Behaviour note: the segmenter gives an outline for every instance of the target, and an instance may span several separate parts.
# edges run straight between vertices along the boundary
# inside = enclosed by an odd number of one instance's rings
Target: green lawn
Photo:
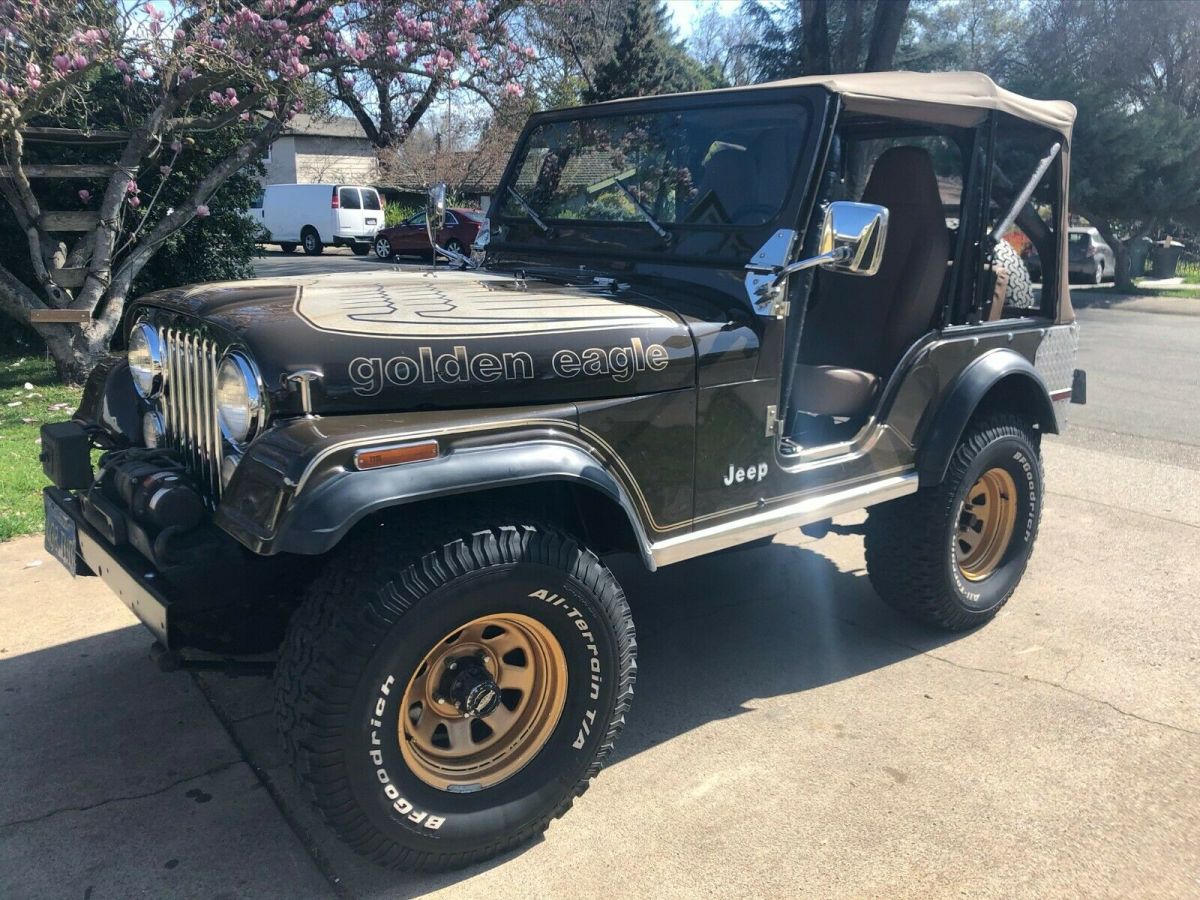
[[[78,406],[81,388],[65,387],[58,383],[52,363],[45,358],[43,353],[8,350],[0,358],[0,542],[20,535],[42,531],[43,525],[41,490],[46,483],[39,459],[39,429],[41,424],[68,419]]]

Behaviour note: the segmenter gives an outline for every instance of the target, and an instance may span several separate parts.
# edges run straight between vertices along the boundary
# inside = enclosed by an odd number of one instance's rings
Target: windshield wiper
[[[644,219],[663,240],[670,241],[671,235],[653,216],[642,204],[630,188],[625,185],[619,176],[613,175],[613,182],[620,188]]]
[[[550,228],[538,215],[526,199],[512,186],[508,186],[508,191],[537,226],[545,233],[550,233]]]

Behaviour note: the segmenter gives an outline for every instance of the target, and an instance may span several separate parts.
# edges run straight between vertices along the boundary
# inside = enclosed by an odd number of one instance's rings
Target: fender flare
[[[328,552],[361,519],[381,510],[421,501],[501,487],[552,481],[566,481],[594,489],[616,504],[623,511],[637,541],[641,558],[652,572],[655,566],[644,525],[626,488],[601,463],[583,449],[565,441],[546,439],[520,444],[457,449],[435,460],[362,471],[347,469],[299,495],[280,519],[271,551],[313,555]]]
[[[953,455],[970,419],[988,394],[1003,383],[1028,401],[1035,420],[1043,433],[1058,433],[1059,427],[1050,393],[1041,375],[1027,358],[1009,348],[997,348],[984,354],[967,366],[956,378],[944,396],[934,419],[919,444],[916,460],[921,487],[939,484],[943,481]]]

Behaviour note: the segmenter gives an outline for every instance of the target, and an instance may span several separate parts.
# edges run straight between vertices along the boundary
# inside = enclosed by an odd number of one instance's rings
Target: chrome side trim
[[[786,505],[652,544],[651,554],[656,566],[660,567],[735,546],[792,528],[912,494],[918,490],[919,478],[915,471],[908,471],[862,483],[830,493],[818,491],[814,495]]]

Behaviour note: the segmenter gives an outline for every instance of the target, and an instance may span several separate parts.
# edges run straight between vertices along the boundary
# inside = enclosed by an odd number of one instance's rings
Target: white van
[[[351,247],[356,255],[365,255],[370,251],[376,231],[384,225],[383,201],[375,188],[360,185],[312,184],[274,184],[266,186],[263,195],[252,204],[249,215],[260,222],[268,234],[267,243],[278,244],[284,253],[292,253],[300,245],[308,255],[319,255],[326,245]]]

